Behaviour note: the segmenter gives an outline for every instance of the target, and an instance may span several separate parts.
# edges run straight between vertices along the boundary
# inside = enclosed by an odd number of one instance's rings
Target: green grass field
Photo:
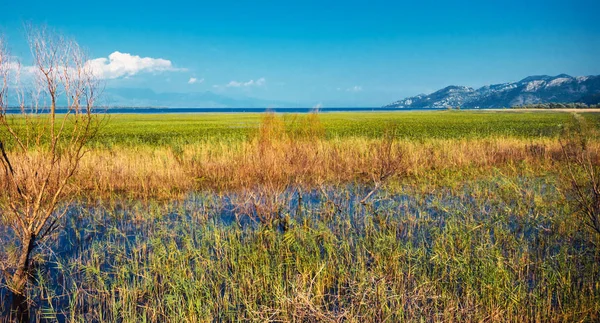
[[[447,139],[464,138],[514,137],[523,138],[557,137],[561,132],[562,127],[572,119],[572,114],[561,112],[532,112],[510,111],[495,112],[475,111],[444,111],[440,112],[322,113],[319,117],[325,129],[327,138],[363,137],[374,138],[379,137],[392,126],[399,138],[425,140],[431,138],[443,138]],[[139,144],[154,145],[163,145],[175,142],[182,143],[191,143],[208,140],[244,140],[253,134],[258,126],[263,115],[257,114],[235,113],[237,114],[176,114],[137,115],[117,114],[111,115],[99,138],[98,143],[135,145]],[[296,127],[304,115],[283,114],[287,127]],[[597,124],[599,119],[595,113],[589,113],[584,116]]]

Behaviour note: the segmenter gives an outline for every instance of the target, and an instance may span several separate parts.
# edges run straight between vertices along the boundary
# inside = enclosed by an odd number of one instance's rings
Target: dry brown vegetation
[[[397,178],[414,178],[427,177],[430,171],[456,170],[468,168],[476,168],[483,172],[494,167],[502,167],[510,169],[512,165],[523,163],[541,170],[550,170],[565,159],[558,139],[527,139],[505,138],[483,139],[436,139],[417,141],[385,138],[375,139],[359,138],[325,139],[310,128],[319,128],[317,116],[312,122],[317,124],[308,128],[307,134],[290,133],[285,131],[278,116],[267,115],[256,135],[251,140],[232,143],[207,143],[170,147],[116,147],[92,150],[81,161],[80,170],[73,179],[76,192],[82,196],[104,197],[121,196],[136,198],[175,198],[193,190],[237,191],[267,186],[279,191],[289,186],[315,187],[320,185],[350,182],[375,183],[386,177]],[[589,149],[598,150],[598,144],[591,143]]]

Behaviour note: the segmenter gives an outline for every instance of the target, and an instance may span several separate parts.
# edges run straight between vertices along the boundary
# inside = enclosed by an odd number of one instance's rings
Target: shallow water
[[[539,248],[539,261],[545,261],[566,247],[555,237],[549,238],[548,230],[557,226],[565,211],[551,207],[551,197],[557,194],[555,189],[536,179],[520,178],[515,181],[523,192],[503,197],[501,184],[494,182],[469,183],[458,189],[438,188],[431,192],[416,192],[408,187],[401,194],[379,189],[366,203],[360,203],[372,188],[367,186],[350,185],[305,191],[294,188],[253,199],[255,204],[264,205],[275,200],[280,201],[272,216],[277,220],[273,229],[282,234],[291,226],[307,223],[323,223],[337,239],[345,239],[349,231],[353,237],[360,237],[381,227],[396,226],[396,243],[421,250],[430,257],[437,237],[454,232],[456,224],[474,230],[482,226],[489,228],[478,239],[496,244],[498,231],[503,236],[509,235],[522,244],[516,248]],[[51,300],[52,310],[58,313],[69,309],[69,296],[64,292],[84,283],[85,274],[74,270],[76,262],[100,256],[100,270],[107,281],[114,279],[115,269],[113,265],[119,262],[120,257],[130,257],[142,243],[169,235],[180,249],[189,240],[193,244],[205,234],[211,234],[216,230],[239,230],[243,236],[266,228],[260,221],[259,211],[250,201],[253,192],[239,192],[234,194],[195,193],[182,200],[163,205],[156,203],[126,202],[121,206],[109,208],[101,205],[92,206],[82,203],[69,206],[68,215],[56,240],[40,245],[38,251],[47,262],[36,267],[35,277],[43,277],[46,282],[45,288],[53,289],[56,296]],[[590,246],[584,239],[572,239],[568,248],[575,253],[588,252]],[[0,240],[7,241],[11,233],[8,228],[0,226]],[[534,290],[540,282],[532,276],[527,283],[530,290]],[[6,310],[8,290],[2,286],[0,293]],[[33,293],[36,304],[44,304],[37,291]],[[0,245],[0,252],[4,253],[10,244]],[[52,318],[62,321],[67,317],[60,314]],[[340,228],[346,225],[351,226],[344,234]],[[550,205],[537,205],[541,198]],[[507,247],[506,255],[512,247]],[[490,194],[481,194],[482,190]]]

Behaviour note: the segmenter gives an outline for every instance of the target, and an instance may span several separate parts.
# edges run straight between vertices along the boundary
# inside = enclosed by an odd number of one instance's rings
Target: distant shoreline
[[[199,114],[224,113],[228,114],[245,113],[264,113],[268,112],[281,113],[309,113],[317,111],[320,113],[371,112],[426,112],[455,111],[465,111],[498,112],[502,111],[509,112],[516,112],[520,111],[527,112],[547,111],[562,112],[600,112],[600,108],[500,108],[468,108],[458,109],[436,108],[399,108],[377,107],[333,107],[321,108],[317,110],[313,108],[164,108],[146,107],[144,108],[120,108],[96,109],[95,112],[101,114],[138,114],[142,115],[149,114]],[[22,113],[19,109],[9,109],[5,112],[10,115],[14,115]],[[57,113],[61,114],[67,111],[65,108],[58,108]],[[38,114],[44,114],[48,112],[44,110]]]
[[[167,108],[163,107],[159,108],[148,107],[140,108],[123,108],[99,108],[95,109],[96,113],[119,114],[167,114],[202,113],[263,113],[267,112],[284,113],[310,113],[316,111],[320,113],[335,112],[378,112],[423,111],[442,111],[447,109],[439,108],[422,108],[404,109],[380,107],[328,107],[316,109],[311,107],[283,108]],[[22,112],[18,109],[8,109],[7,114],[19,114]],[[63,108],[59,108],[56,112],[63,113],[67,110]]]

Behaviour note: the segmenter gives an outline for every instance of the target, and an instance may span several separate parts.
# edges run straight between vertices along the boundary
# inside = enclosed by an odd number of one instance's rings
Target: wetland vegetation
[[[58,231],[35,247],[27,293],[32,321],[196,322],[201,321],[517,321],[597,321],[600,313],[600,235],[591,229],[573,186],[574,180],[585,190],[590,184],[585,168],[573,158],[585,150],[590,165],[598,167],[598,115],[555,112],[470,112],[446,111],[411,113],[340,113],[297,115],[214,114],[208,115],[112,115],[104,124],[71,180],[70,202],[61,204],[56,213],[66,212]],[[12,263],[20,248],[5,218],[0,226],[0,254],[4,263]],[[0,277],[0,314],[9,315],[9,281]]]

